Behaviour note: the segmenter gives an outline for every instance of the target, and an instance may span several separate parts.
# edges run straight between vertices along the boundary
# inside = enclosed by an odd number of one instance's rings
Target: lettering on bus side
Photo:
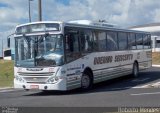
[[[100,57],[95,57],[94,60],[94,65],[104,64],[107,63],[111,63],[113,61],[113,57],[111,56],[104,56]],[[118,62],[123,61],[132,60],[133,58],[133,54],[126,54],[124,55],[116,55],[115,58],[114,62]]]
[[[103,56],[101,57],[95,57],[94,60],[94,65],[104,64],[107,63],[111,63],[113,58],[112,56]]]
[[[133,54],[126,54],[124,55],[116,55],[115,58],[115,62],[126,61],[128,60],[132,60],[133,58]]]

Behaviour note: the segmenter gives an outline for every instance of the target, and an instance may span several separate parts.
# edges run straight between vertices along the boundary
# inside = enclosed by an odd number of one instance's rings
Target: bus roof
[[[34,22],[22,24],[15,26],[17,27],[15,28],[24,26],[29,25],[38,24],[42,24],[45,23],[43,24],[48,23],[53,23],[62,24],[64,22],[60,21],[37,21],[39,22]]]
[[[104,26],[90,25],[79,24],[71,23],[65,23],[65,26],[76,27],[80,27],[94,29],[108,30],[114,31],[112,30],[117,31],[128,32],[132,32],[136,33],[134,32],[139,33],[143,33],[150,34],[150,32],[141,31],[135,30],[123,29],[123,28],[109,27]]]
[[[150,34],[150,32],[140,31],[136,30],[132,30],[126,29],[115,27],[104,26],[98,25],[90,25],[77,23],[73,23],[60,21],[40,21],[38,22],[34,22],[18,25],[17,24],[16,28],[28,25],[40,24],[45,23],[43,24],[48,23],[52,23],[63,24],[64,26],[73,27],[87,28],[92,29],[98,29],[105,30],[109,30],[114,31],[112,30],[116,31],[129,32],[143,33]]]

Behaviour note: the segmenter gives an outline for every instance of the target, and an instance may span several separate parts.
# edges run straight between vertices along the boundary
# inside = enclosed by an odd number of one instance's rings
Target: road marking
[[[154,85],[160,85],[160,82],[156,82],[154,83],[152,84]]]
[[[0,93],[9,92],[18,91],[20,90],[11,89],[7,89],[5,90],[0,90]]]
[[[132,88],[149,88],[153,85],[151,84],[145,84],[147,85],[136,86]]]
[[[151,93],[143,93],[135,94],[131,94],[129,95],[136,96],[145,95],[149,95],[160,94],[160,92],[155,92]]]
[[[111,88],[111,90],[120,90],[129,89],[133,87],[122,87],[120,88]]]
[[[132,87],[135,88],[159,88],[160,86],[160,82],[154,82],[156,83],[151,83],[140,86]]]
[[[133,82],[142,82],[147,80],[151,78],[145,78],[143,79],[137,79],[131,81]]]
[[[0,88],[0,90],[12,89],[14,88],[12,87],[3,87],[5,88]]]
[[[148,85],[143,85],[145,86],[139,86],[131,87],[133,86],[127,87],[123,87],[111,88],[111,90],[118,90],[131,89],[131,88],[136,89],[144,88],[148,88]]]
[[[152,67],[160,67],[160,65],[152,65]]]
[[[5,92],[9,92],[14,91],[16,90],[1,90],[0,92],[2,93]]]

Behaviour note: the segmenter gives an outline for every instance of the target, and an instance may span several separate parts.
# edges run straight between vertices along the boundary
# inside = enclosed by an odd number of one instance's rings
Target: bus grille
[[[18,75],[23,76],[51,76],[55,73],[52,72],[51,74],[51,72],[45,73],[24,73],[20,72],[22,73],[18,73]]]
[[[50,76],[54,75],[53,71],[51,74],[50,72],[46,73],[26,73],[22,72],[24,73],[20,72],[19,71],[18,75],[23,77],[24,80],[28,83],[45,83]]]
[[[45,83],[48,78],[49,77],[23,77],[24,80],[28,83]]]

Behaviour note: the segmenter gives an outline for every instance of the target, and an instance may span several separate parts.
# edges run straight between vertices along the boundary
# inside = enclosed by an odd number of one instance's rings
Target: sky
[[[49,21],[56,20],[64,21],[77,20],[106,20],[107,22],[115,24],[122,27],[126,27],[145,24],[150,23],[160,22],[160,1],[158,0],[42,0],[42,19],[46,21],[49,20]],[[2,38],[4,39],[4,45],[6,42],[6,36],[14,32],[14,30],[15,26],[21,24],[26,23],[29,21],[28,16],[28,0],[0,0],[0,50],[1,52]],[[34,1],[30,1],[31,9],[31,17],[32,21],[37,21],[38,19],[38,0],[32,0]],[[1,53],[0,51],[0,55],[1,57]]]

